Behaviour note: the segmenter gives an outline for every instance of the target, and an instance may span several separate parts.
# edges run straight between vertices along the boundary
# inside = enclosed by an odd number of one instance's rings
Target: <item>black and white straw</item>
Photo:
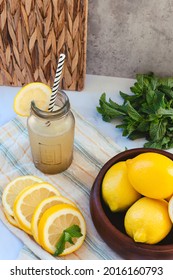
[[[57,68],[55,77],[54,82],[52,89],[52,92],[49,105],[48,110],[50,112],[52,112],[54,107],[57,94],[57,93],[61,79],[61,77],[63,69],[65,58],[65,54],[60,54],[60,55]]]

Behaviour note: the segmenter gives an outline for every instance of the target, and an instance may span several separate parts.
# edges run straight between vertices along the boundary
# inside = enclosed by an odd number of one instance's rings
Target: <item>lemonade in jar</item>
[[[27,122],[28,131],[33,161],[36,167],[37,168],[44,173],[50,174],[54,174],[59,173],[67,169],[70,165],[72,161],[73,155],[74,132],[75,124],[75,120],[73,115],[70,109],[70,103],[67,95],[62,91],[58,91],[56,101],[53,112],[40,110],[33,101],[31,104],[31,112]]]

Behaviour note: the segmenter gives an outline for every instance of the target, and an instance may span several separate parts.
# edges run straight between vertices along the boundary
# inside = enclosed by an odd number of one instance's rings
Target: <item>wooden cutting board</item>
[[[66,53],[66,58],[61,85],[61,88],[68,90],[75,90],[79,91],[83,89],[85,80],[86,70],[86,57],[87,35],[88,0],[12,0],[0,0],[0,85],[21,86],[34,81],[40,81],[51,86],[53,85],[58,59],[60,53]]]

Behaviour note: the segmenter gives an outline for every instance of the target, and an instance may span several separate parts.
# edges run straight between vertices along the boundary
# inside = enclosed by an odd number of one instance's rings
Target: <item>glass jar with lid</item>
[[[75,126],[75,120],[73,115],[70,109],[70,103],[68,97],[64,91],[58,91],[55,106],[53,112],[43,111],[36,107],[34,102],[31,103],[31,112],[27,122],[28,132],[30,141],[31,151],[34,163],[37,168],[44,173],[50,174],[54,174],[59,173],[67,169],[70,165],[72,161],[73,157],[74,132]]]

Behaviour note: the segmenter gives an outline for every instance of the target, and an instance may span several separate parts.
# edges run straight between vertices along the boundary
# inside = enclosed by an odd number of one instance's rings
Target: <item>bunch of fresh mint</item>
[[[99,107],[97,107],[97,111],[102,115],[103,120],[109,122],[113,119],[119,118],[122,124],[115,126],[122,129],[122,135],[127,137],[132,140],[145,137],[147,141],[143,146],[149,148],[168,149],[173,147],[173,78],[162,78],[158,77],[152,73],[149,74],[138,74],[136,77],[136,81],[130,89],[132,93],[131,95],[124,93],[120,91],[119,93],[123,100],[123,104],[120,105],[110,99],[106,102],[106,93],[102,94],[99,101]]]

